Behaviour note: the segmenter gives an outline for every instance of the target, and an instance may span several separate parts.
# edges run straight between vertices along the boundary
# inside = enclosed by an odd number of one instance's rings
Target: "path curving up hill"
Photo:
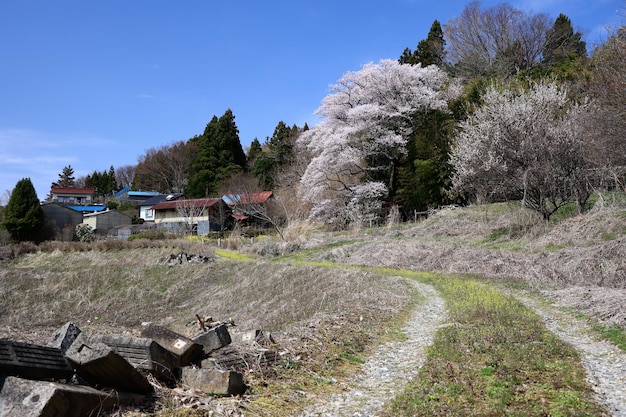
[[[403,341],[391,342],[383,345],[370,357],[366,361],[362,367],[362,373],[355,377],[352,386],[346,391],[339,395],[334,395],[326,399],[321,399],[312,407],[300,414],[300,417],[312,417],[316,416],[335,417],[368,417],[377,415],[386,401],[394,397],[404,385],[416,376],[426,357],[425,350],[427,346],[431,344],[437,327],[442,324],[446,316],[444,302],[432,286],[411,281],[418,291],[426,298],[425,302],[420,304],[413,312],[404,329],[407,339]]]

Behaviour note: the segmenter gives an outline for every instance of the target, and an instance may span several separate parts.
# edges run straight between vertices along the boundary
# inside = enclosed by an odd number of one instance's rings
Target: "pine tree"
[[[262,153],[262,147],[260,142],[258,138],[254,138],[251,143],[250,146],[247,157],[247,159],[249,163],[253,163],[256,158]]]
[[[246,169],[247,160],[239,139],[239,132],[234,120],[235,118],[232,112],[229,108],[221,118],[214,116],[207,125],[203,134],[190,139],[199,149],[191,165],[190,178],[186,191],[187,197],[207,197],[216,193],[221,182],[229,178],[235,173]]]
[[[45,217],[35,190],[30,178],[25,178],[17,182],[5,210],[5,227],[10,234],[12,239],[16,241],[30,241],[39,242],[43,235],[43,229]]]
[[[422,40],[419,42],[415,51],[411,52],[410,48],[406,48],[399,60],[400,63],[414,65],[420,63],[422,66],[435,65],[442,67],[445,63],[445,44],[446,44],[441,26],[441,25],[437,19],[432,24],[426,39]]]
[[[587,58],[586,48],[586,44],[582,39],[582,34],[579,32],[574,32],[571,21],[566,15],[560,14],[554,23],[552,28],[547,32],[545,45],[543,51],[543,56],[544,64],[550,65],[554,65],[563,60],[582,59]]]
[[[71,188],[75,186],[74,169],[69,165],[63,168],[62,173],[59,174],[59,178],[57,182],[53,182],[52,185],[53,188]]]

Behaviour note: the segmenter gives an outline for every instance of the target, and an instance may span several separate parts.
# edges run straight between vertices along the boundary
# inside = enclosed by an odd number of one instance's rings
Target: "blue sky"
[[[189,0],[182,2],[158,0],[3,0],[0,4],[0,198],[2,204],[20,178],[30,177],[41,200],[64,167],[71,164],[77,177],[114,167],[133,165],[146,150],[201,134],[213,115],[221,116],[229,108],[233,111],[244,148],[256,137],[263,143],[280,120],[290,125],[316,124],[314,112],[332,84],[346,72],[357,70],[365,63],[387,58],[398,59],[405,47],[413,48],[427,33],[436,18],[442,23],[458,15],[469,1],[443,0],[357,0],[273,1],[243,0],[233,1]],[[607,25],[614,26],[623,20],[617,13],[625,7],[623,0],[509,0],[512,6],[555,18],[562,11],[591,45],[603,37]],[[484,0],[485,7],[502,2]]]

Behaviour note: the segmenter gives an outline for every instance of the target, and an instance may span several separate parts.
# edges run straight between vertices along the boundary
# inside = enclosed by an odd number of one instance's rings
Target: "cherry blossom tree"
[[[331,93],[323,99],[321,105],[316,112],[323,120],[315,127],[302,134],[297,145],[303,147],[313,156],[301,179],[300,196],[312,206],[310,217],[340,226],[370,220],[375,216],[381,201],[394,186],[397,163],[406,152],[407,137],[420,126],[420,116],[431,110],[447,108],[447,93],[454,89],[445,90],[449,78],[437,66],[403,65],[393,60],[382,60],[378,63],[365,64],[359,71],[346,73],[331,88]]]
[[[584,123],[590,108],[587,103],[580,104],[570,103],[566,89],[553,82],[532,83],[528,89],[489,87],[483,97],[484,104],[465,121],[460,124],[460,131],[452,150],[450,161],[454,169],[453,182],[454,189],[475,196],[479,200],[521,199],[524,205],[538,212],[547,220],[562,205],[575,201],[581,206],[586,202],[591,192],[588,187],[588,161],[586,157]]]

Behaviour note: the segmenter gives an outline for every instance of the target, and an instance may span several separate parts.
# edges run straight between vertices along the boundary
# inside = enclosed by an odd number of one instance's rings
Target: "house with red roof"
[[[232,211],[232,215],[237,221],[262,225],[268,221],[268,203],[273,197],[272,191],[262,191],[260,192],[252,192],[237,194],[228,194],[223,196],[222,199]]]
[[[91,188],[74,188],[52,187],[50,193],[50,201],[58,204],[75,205],[91,205],[94,201],[95,193],[95,189]]]

